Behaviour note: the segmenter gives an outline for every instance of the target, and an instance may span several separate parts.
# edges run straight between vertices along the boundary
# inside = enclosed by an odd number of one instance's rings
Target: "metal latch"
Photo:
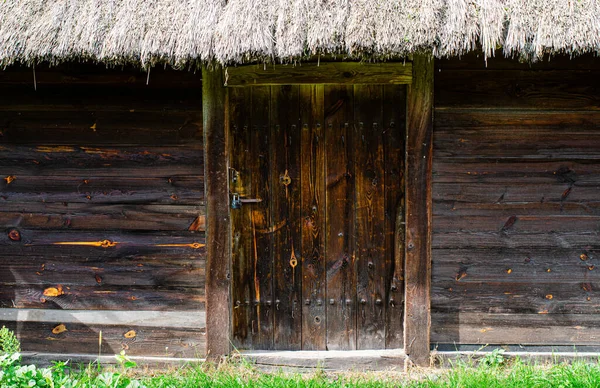
[[[241,198],[238,193],[234,193],[232,194],[231,205],[231,209],[241,209],[243,203],[258,203],[262,202],[262,199],[254,198]]]

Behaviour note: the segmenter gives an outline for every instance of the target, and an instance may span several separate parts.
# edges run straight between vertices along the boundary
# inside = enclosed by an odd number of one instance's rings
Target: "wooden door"
[[[309,350],[402,348],[403,334],[403,189],[406,89],[404,85],[284,85],[229,88],[230,199],[236,201],[232,210],[232,308],[234,345],[240,349],[270,349]]]

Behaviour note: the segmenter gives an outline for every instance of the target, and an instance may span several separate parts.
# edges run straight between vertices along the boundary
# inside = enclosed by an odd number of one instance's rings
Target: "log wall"
[[[433,177],[433,227],[432,344],[449,344],[595,345],[600,340],[600,297],[600,239],[600,70],[598,58],[585,57],[572,60],[561,58],[531,66],[503,59],[490,60],[486,68],[483,59],[473,55],[462,60],[443,60],[436,63]]]
[[[10,68],[0,72],[0,268],[0,324],[16,330],[24,351],[81,354],[114,354],[125,348],[129,355],[179,357],[205,356],[204,227],[201,75],[185,72],[152,70],[152,74],[124,69],[114,70],[78,64],[56,68]]]

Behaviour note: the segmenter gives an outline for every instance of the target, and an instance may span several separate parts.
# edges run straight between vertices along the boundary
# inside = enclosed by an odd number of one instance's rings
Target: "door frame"
[[[228,88],[256,85],[323,84],[333,83],[358,84],[408,84],[405,156],[405,210],[406,214],[405,243],[405,273],[404,339],[406,358],[405,367],[430,365],[430,344],[431,230],[432,209],[431,202],[433,114],[433,57],[429,54],[415,54],[410,62],[372,63],[338,62],[308,63],[296,66],[278,65],[274,66],[252,65],[235,67],[224,69],[217,65],[202,68],[202,85],[205,179],[206,225],[206,301],[207,359],[217,360],[231,352],[232,319],[231,286],[231,222],[229,188],[229,166],[228,143],[229,113]]]

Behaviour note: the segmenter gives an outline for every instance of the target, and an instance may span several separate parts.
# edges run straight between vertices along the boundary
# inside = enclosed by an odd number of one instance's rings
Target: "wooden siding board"
[[[271,173],[272,189],[273,240],[274,282],[273,291],[276,298],[273,312],[274,324],[274,349],[300,350],[302,345],[302,312],[301,301],[302,291],[301,262],[302,258],[301,219],[300,211],[301,203],[301,137],[299,115],[299,87],[291,85],[271,87],[271,124],[272,166]]]
[[[326,214],[336,215],[327,218],[325,228],[327,271],[327,301],[321,301],[327,304],[327,349],[332,350],[356,349],[357,300],[356,295],[356,259],[354,247],[354,153],[350,148],[353,143],[353,127],[354,109],[353,88],[349,86],[329,86],[325,87],[324,101],[325,105],[325,146],[327,150],[326,167]]]
[[[254,298],[252,294],[254,289],[252,280],[253,268],[253,246],[254,238],[251,227],[252,221],[252,207],[243,205],[241,209],[232,209],[231,213],[232,233],[232,305],[232,340],[235,347],[241,349],[251,347],[252,315],[251,302]],[[230,155],[230,192],[239,194],[242,198],[252,196],[252,171],[250,167],[252,163],[251,142],[251,91],[247,89],[229,90],[230,119],[229,117]]]
[[[327,345],[326,330],[326,298],[326,263],[325,240],[325,219],[326,215],[325,204],[325,157],[326,153],[324,123],[324,86],[300,86],[300,114],[302,126],[301,174],[302,198],[302,300],[303,305],[302,316],[302,350],[325,350]]]
[[[256,87],[251,89],[252,97],[252,111],[251,115],[252,131],[251,143],[253,172],[251,180],[252,192],[252,198],[257,198],[263,201],[252,205],[252,224],[254,243],[254,250],[251,257],[252,263],[253,300],[251,300],[252,312],[252,344],[254,349],[272,349],[274,345],[273,318],[274,299],[273,288],[273,263],[274,259],[272,234],[268,232],[273,225],[272,204],[271,197],[273,190],[273,184],[271,176],[271,140],[270,131],[271,91],[270,87]]]
[[[387,303],[385,303],[386,268],[385,243],[385,225],[384,208],[385,204],[384,187],[385,179],[383,145],[383,89],[381,85],[354,86],[355,131],[354,152],[356,156],[355,173],[356,223],[355,234],[357,273],[357,297],[359,301],[357,327],[357,349],[378,349],[385,348],[385,320]]]
[[[231,330],[230,276],[231,272],[230,265],[231,249],[230,245],[231,225],[229,206],[228,179],[229,175],[227,157],[227,131],[228,119],[226,90],[223,86],[221,74],[218,70],[210,71],[203,67],[202,72],[203,119],[205,160],[204,167],[206,179],[206,185],[205,189],[207,201],[206,209],[207,219],[207,260],[206,267],[207,279],[206,283],[207,307],[207,353],[209,358],[216,358],[228,354],[231,346],[230,342]]]
[[[308,62],[297,66],[285,65],[263,66],[263,64],[232,67],[228,68],[228,86],[288,85],[321,84],[406,84],[411,82],[412,74],[412,66],[411,62],[399,63],[368,63],[346,62],[326,62],[320,63]]]
[[[433,286],[432,305],[435,326],[431,340],[443,343],[499,343],[577,345],[594,343],[596,337],[589,323],[597,312],[597,272],[596,268],[598,217],[597,187],[600,175],[597,109],[598,94],[591,78],[596,70],[590,57],[571,62],[560,57],[555,61],[534,65],[531,70],[511,61],[495,59],[488,70],[473,61],[438,62],[441,73],[436,72],[436,106],[434,158],[434,195]],[[474,88],[474,94],[465,94],[467,88]]]
[[[404,320],[405,328],[405,350],[407,357],[406,365],[428,366],[430,362],[430,308],[431,266],[432,164],[433,106],[433,58],[427,55],[416,55],[413,62],[414,68],[413,82],[408,88],[407,104],[406,177],[406,235],[405,296],[406,300]]]
[[[404,329],[403,315],[404,309],[404,272],[405,236],[404,227],[405,223],[404,214],[404,171],[406,112],[406,86],[392,86],[386,85],[383,89],[383,136],[385,179],[385,248],[386,272],[385,287],[386,295],[384,300],[387,304],[386,311],[386,349],[403,349]]]

